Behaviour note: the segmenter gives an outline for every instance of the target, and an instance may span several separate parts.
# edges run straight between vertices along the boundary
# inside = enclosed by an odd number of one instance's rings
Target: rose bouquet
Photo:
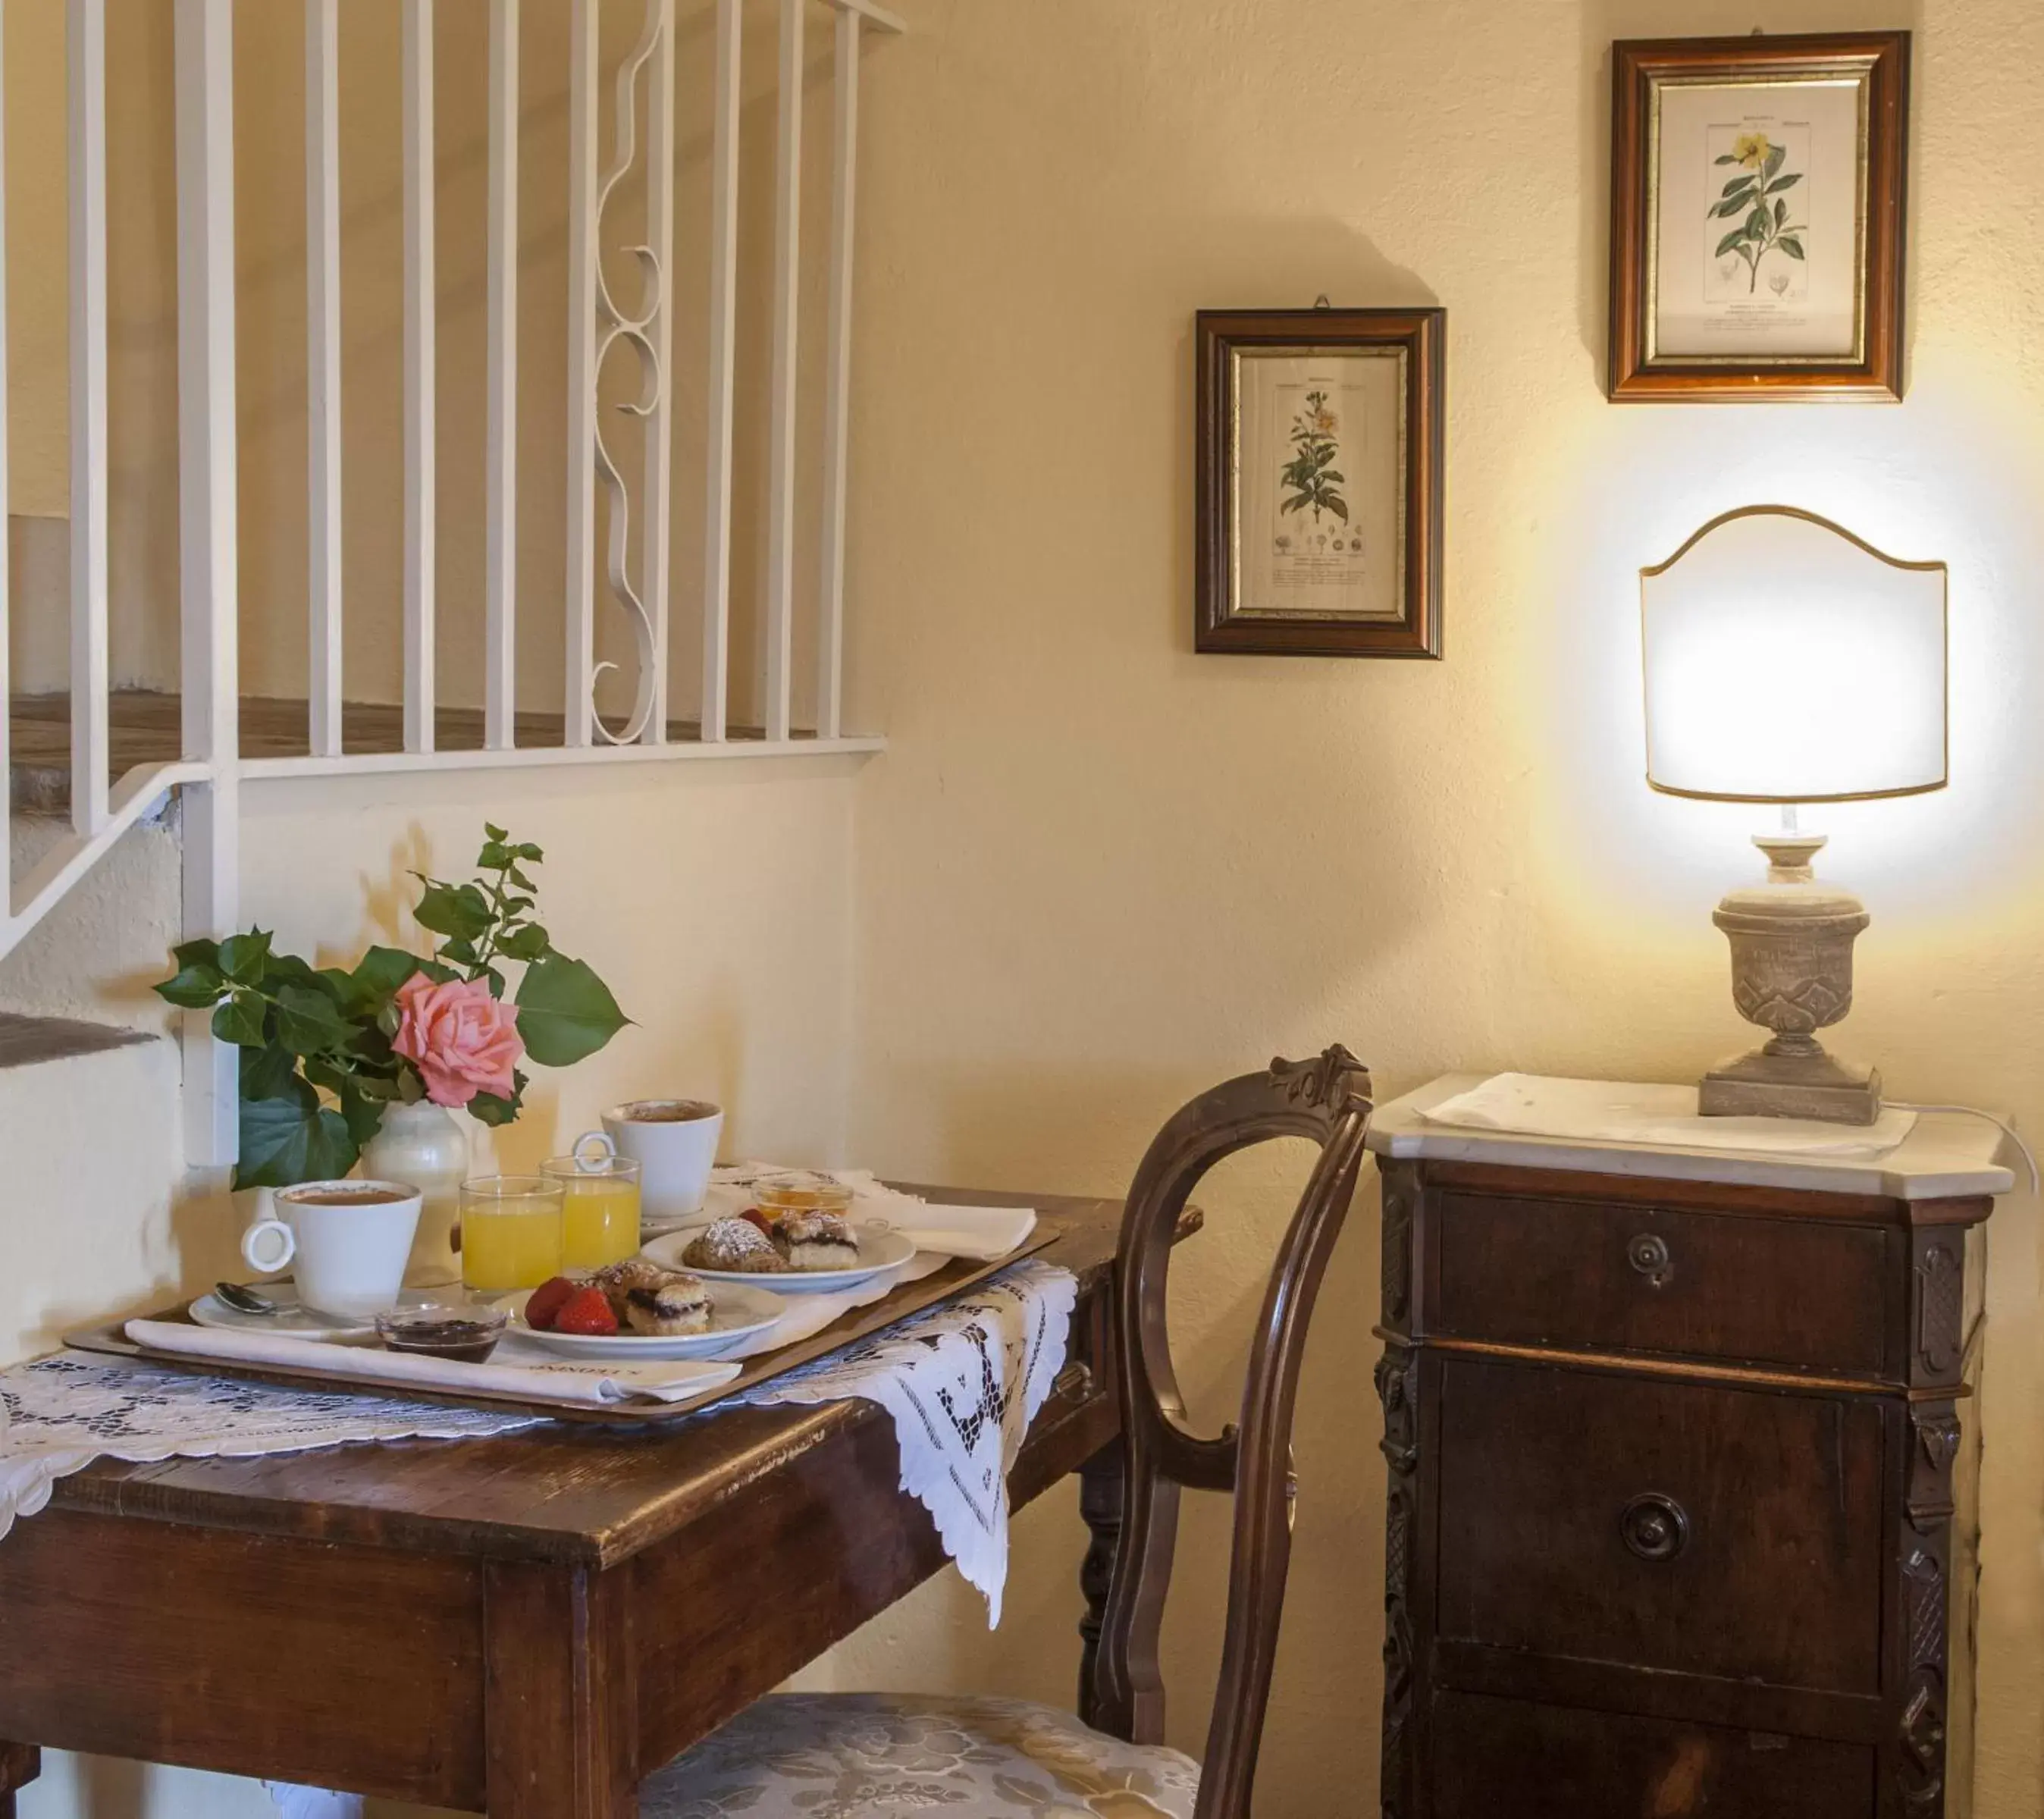
[[[213,1033],[240,1048],[240,1157],[234,1185],[276,1186],[344,1175],[379,1127],[386,1106],[427,1100],[501,1126],[519,1116],[527,1080],[521,1062],[565,1067],[602,1048],[628,1021],[605,983],[586,962],[560,953],[535,916],[536,887],[527,869],[540,864],[542,850],[487,824],[474,881],[457,884],[425,878],[415,920],[440,939],[430,956],[376,945],[349,969],[321,967],[274,951],[269,931],[187,943],[173,950],[179,970],[155,989],[171,1004],[211,1010]],[[514,992],[506,979],[507,966],[521,969]]]

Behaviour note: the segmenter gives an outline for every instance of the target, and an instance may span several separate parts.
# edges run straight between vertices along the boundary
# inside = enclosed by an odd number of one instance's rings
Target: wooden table
[[[35,1744],[329,1786],[516,1819],[632,1819],[639,1781],[936,1572],[945,1558],[927,1511],[901,1493],[892,1421],[877,1406],[856,1400],[809,1409],[732,1408],[659,1431],[554,1425],[491,1440],[405,1442],[257,1459],[100,1463],[58,1483],[51,1506],[0,1541],[0,1809],[36,1772]],[[1075,1271],[1082,1285],[1069,1363],[1032,1429],[1010,1483],[1017,1507],[1067,1473],[1086,1468],[1088,1634],[1097,1626],[1105,1551],[1118,1517],[1118,1410],[1108,1290],[1119,1202],[929,1190],[947,1202],[1034,1205],[1058,1236],[1041,1256]]]

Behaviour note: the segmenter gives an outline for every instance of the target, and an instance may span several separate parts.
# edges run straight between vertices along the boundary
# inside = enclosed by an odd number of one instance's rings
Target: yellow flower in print
[[[1323,435],[1332,435],[1338,428],[1338,418],[1332,411],[1323,408],[1317,412],[1312,420],[1314,427]]]
[[[1757,169],[1764,163],[1771,148],[1770,142],[1765,133],[1754,132],[1741,134],[1735,142],[1732,156],[1735,163]]]

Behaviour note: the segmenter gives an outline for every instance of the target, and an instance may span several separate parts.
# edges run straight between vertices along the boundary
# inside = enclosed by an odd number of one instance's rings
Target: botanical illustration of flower
[[[1788,148],[1772,143],[1763,131],[1741,133],[1731,152],[1719,156],[1713,163],[1740,167],[1725,183],[1719,198],[1707,211],[1708,218],[1742,217],[1739,225],[1719,240],[1712,257],[1723,260],[1729,254],[1745,264],[1748,271],[1750,294],[1757,290],[1758,265],[1769,253],[1777,252],[1800,262],[1808,257],[1800,237],[1807,225],[1790,222],[1784,193],[1801,181],[1802,172],[1781,173]],[[1786,288],[1787,274],[1783,272],[1780,283],[1770,275],[1770,287],[1779,296]]]
[[[1777,271],[1770,275],[1769,283],[1770,287],[1777,297],[1784,294],[1790,280],[1788,273],[1784,271]]]
[[[1350,516],[1347,504],[1338,488],[1346,478],[1333,464],[1339,456],[1337,414],[1329,407],[1327,393],[1316,390],[1307,395],[1304,410],[1295,416],[1289,438],[1294,453],[1281,471],[1281,483],[1289,490],[1280,508],[1286,514],[1311,508],[1317,524],[1324,511],[1345,523]]]

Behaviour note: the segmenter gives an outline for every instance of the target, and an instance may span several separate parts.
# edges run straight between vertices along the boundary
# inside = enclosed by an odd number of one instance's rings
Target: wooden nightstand
[[[1927,1114],[1904,1144],[1876,1160],[1842,1161],[1567,1142],[1448,1128],[1419,1115],[1477,1079],[1452,1076],[1380,1109],[1370,1140],[1383,1175],[1382,1358],[1377,1370],[1389,1463],[1383,1813],[1401,1819],[1937,1819],[1969,1810],[1975,1440],[1961,1418],[1977,1358],[1986,1217],[2013,1178],[1995,1162],[2000,1133],[1981,1121]]]

